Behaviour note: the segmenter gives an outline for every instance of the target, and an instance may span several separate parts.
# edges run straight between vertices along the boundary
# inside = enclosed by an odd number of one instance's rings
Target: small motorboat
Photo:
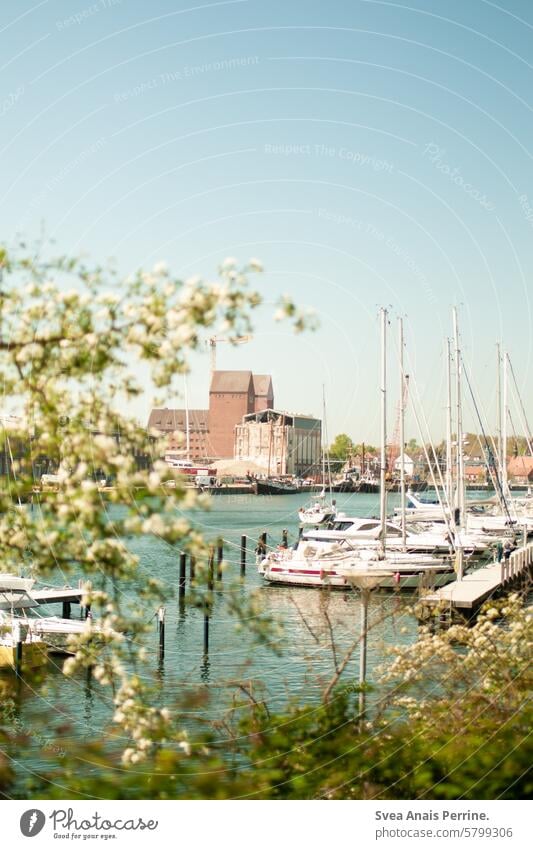
[[[315,497],[309,507],[305,508],[301,508],[298,512],[299,520],[302,525],[319,525],[334,519],[336,515],[336,502],[327,503],[325,490]]]

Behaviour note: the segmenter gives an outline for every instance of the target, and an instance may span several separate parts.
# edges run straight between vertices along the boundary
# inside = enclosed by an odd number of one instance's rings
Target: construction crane
[[[243,335],[245,336],[234,337],[212,336],[207,340],[207,344],[210,350],[211,364],[211,378],[216,370],[216,347],[218,343],[225,342],[231,343],[233,345],[246,343],[253,338],[251,335]]]
[[[392,476],[394,472],[394,468],[397,458],[403,453],[404,447],[399,445],[400,425],[400,420],[402,409],[405,411],[407,403],[409,380],[409,375],[405,374],[403,385],[402,397],[398,402],[397,407],[395,424],[392,439],[389,444],[388,457],[388,473]]]

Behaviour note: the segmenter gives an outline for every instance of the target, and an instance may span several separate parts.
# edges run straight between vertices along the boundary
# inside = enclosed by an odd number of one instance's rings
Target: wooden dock
[[[26,592],[15,591],[13,592],[4,592],[0,594],[0,610],[10,610],[12,607],[21,609],[34,607],[41,604],[47,604],[60,603],[64,605],[76,604],[80,604],[83,594],[83,588],[72,588],[68,587],[58,588],[54,588],[32,589]]]
[[[462,580],[457,580],[435,591],[422,596],[420,600],[423,605],[439,607],[443,609],[459,609],[472,610],[478,607],[488,598],[500,591],[511,586],[518,578],[527,574],[533,563],[533,542],[523,547],[515,550],[508,559],[492,563],[466,575]]]

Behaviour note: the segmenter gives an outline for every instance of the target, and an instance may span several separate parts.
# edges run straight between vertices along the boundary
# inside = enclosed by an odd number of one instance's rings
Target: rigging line
[[[518,447],[518,437],[510,411],[509,410],[508,416],[509,414],[509,419],[513,433],[516,451]],[[528,477],[527,476],[527,470],[524,461],[524,455],[517,455],[517,459],[520,458],[522,463],[524,476]]]
[[[513,381],[517,399],[522,415],[522,425],[524,426],[526,439],[528,443],[528,448],[532,457],[533,455],[533,446],[532,448],[533,439],[520,393],[511,360],[509,354],[507,353],[507,360]]]
[[[496,468],[496,459],[500,459],[500,450],[497,446],[495,438],[492,434],[488,435],[484,432],[482,435],[492,448],[492,455],[494,459],[493,463],[493,467]],[[483,422],[480,412],[482,409],[485,423],[485,431],[490,427],[487,414],[480,403],[477,407],[474,401],[474,411],[477,415],[483,430]],[[475,396],[474,387],[474,381],[471,375],[469,382],[469,386],[472,397],[473,400]],[[483,442],[477,434],[475,436],[480,448],[483,454]],[[495,479],[491,469],[486,463],[493,484],[495,483]],[[462,360],[463,366],[466,370],[466,365],[463,357]],[[494,488],[497,493],[498,491],[498,487],[496,484]]]
[[[426,437],[431,447],[435,467],[438,472],[439,480],[444,496],[444,500],[451,514],[451,505],[449,502],[444,483],[440,461],[436,454],[435,448],[430,434],[428,421],[425,415],[423,406],[421,402],[416,379],[414,376],[414,371],[410,368],[409,379],[410,383],[414,385],[418,403],[421,410],[426,430]],[[414,399],[411,397],[412,408],[416,419],[423,445],[425,455],[440,505],[444,508],[429,458],[423,434],[420,425],[418,417],[415,410]],[[407,375],[404,369],[402,377],[405,381]],[[408,351],[407,353],[408,365],[410,366],[410,359]],[[394,342],[396,350],[398,346]]]
[[[423,444],[423,449],[439,504],[442,510],[446,525],[451,537],[454,550],[456,541],[453,529],[450,520],[450,506],[445,494],[446,506],[443,502],[430,459],[419,418],[415,405],[415,400],[412,393],[409,398],[421,440]],[[431,446],[435,465],[437,469],[443,493],[445,493],[444,480],[443,482],[442,473],[429,432],[427,421],[421,404],[416,380],[413,375],[413,371],[411,368],[410,373],[411,385],[414,385],[415,392],[423,414],[425,426],[429,437],[429,442]]]
[[[494,461],[494,455],[490,448],[478,406],[469,377],[465,362],[462,356],[461,359],[466,380],[471,396],[474,409],[478,419],[484,441],[485,441],[485,448],[482,444],[482,448],[486,465],[492,480],[497,483],[497,490],[500,496],[501,503],[509,521],[512,522],[511,516],[509,510],[508,505],[499,476],[496,469]],[[492,471],[491,469],[490,458],[492,455]],[[486,453],[486,447],[490,453]]]
[[[486,466],[495,490],[498,491],[498,488],[493,470],[496,468],[496,461],[499,457],[499,452],[494,437],[485,433],[484,429],[488,430],[488,417],[483,409],[483,412],[485,424],[483,424],[483,419],[481,415],[481,408],[476,406],[474,401],[473,412],[477,416],[482,432],[481,436],[478,434],[473,434],[478,445],[483,455]],[[463,359],[463,366],[473,401],[475,395],[473,387],[473,378],[469,383],[466,367]],[[488,460],[485,452],[485,448],[482,437],[488,445]]]

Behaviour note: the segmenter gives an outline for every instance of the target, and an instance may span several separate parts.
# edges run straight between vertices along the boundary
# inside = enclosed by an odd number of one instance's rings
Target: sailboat
[[[345,589],[350,588],[350,577],[357,573],[363,575],[370,570],[383,569],[384,580],[381,586],[390,588],[400,586],[411,588],[418,586],[420,576],[431,572],[433,584],[440,585],[449,582],[455,576],[448,557],[438,558],[428,554],[386,550],[387,523],[386,456],[386,342],[387,310],[382,308],[380,315],[382,348],[381,355],[381,451],[380,474],[380,526],[378,547],[359,546],[344,539],[336,543],[313,544],[307,539],[301,539],[295,549],[273,551],[260,563],[260,571],[267,582],[273,584],[339,588]],[[401,534],[405,537],[405,522]]]
[[[325,390],[323,386],[323,410],[324,432],[324,444],[322,452],[322,490],[312,501],[311,505],[305,508],[301,508],[298,513],[300,524],[305,525],[319,525],[334,519],[336,512],[336,502],[332,499],[328,504],[326,494],[326,485],[331,492],[331,474],[329,462],[328,437],[326,411]]]

